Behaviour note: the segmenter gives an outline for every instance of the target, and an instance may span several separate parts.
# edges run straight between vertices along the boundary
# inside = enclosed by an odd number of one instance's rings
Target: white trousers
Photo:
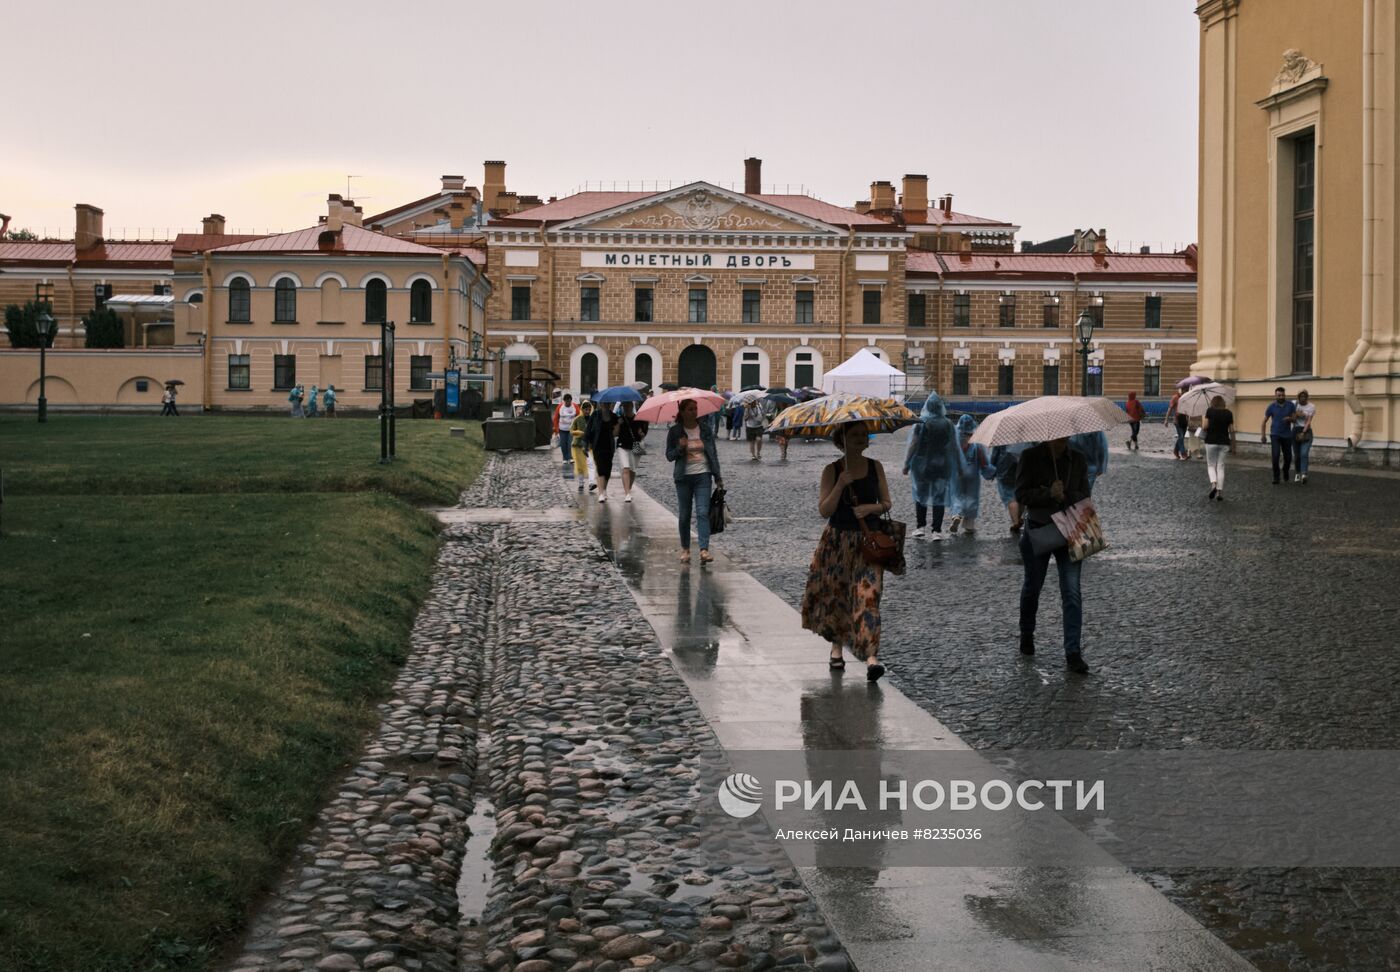
[[[1228,445],[1205,444],[1205,452],[1207,469],[1210,481],[1217,488],[1223,490],[1225,479],[1225,472],[1226,458],[1229,449]]]

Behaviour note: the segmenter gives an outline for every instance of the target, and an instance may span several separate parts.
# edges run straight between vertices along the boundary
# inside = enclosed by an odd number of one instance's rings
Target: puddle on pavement
[[[490,855],[490,846],[496,832],[496,812],[492,801],[483,793],[474,794],[472,811],[466,821],[468,836],[464,849],[457,889],[461,925],[464,937],[471,934],[473,929],[480,929],[491,886],[493,867]],[[489,763],[492,751],[492,737],[490,731],[481,730],[478,734],[477,780],[489,779]]]

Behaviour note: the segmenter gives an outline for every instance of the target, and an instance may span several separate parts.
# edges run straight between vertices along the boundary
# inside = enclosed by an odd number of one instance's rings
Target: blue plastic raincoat
[[[914,502],[924,506],[943,507],[947,505],[950,484],[963,464],[953,423],[946,418],[946,405],[936,393],[931,393],[924,404],[919,422],[913,426],[904,458],[904,470],[910,475]]]
[[[959,445],[962,461],[951,485],[948,505],[952,515],[972,519],[978,516],[980,508],[981,480],[995,478],[996,471],[986,447],[969,441],[977,425],[971,415],[963,414],[957,425]]]
[[[1068,446],[1084,455],[1087,461],[1088,468],[1087,472],[1090,491],[1092,493],[1096,478],[1105,474],[1107,470],[1109,450],[1107,435],[1103,432],[1078,434],[1070,437]]]
[[[992,448],[990,455],[993,466],[997,491],[1004,506],[1015,500],[1015,484],[1016,474],[1021,454],[1030,446],[1028,442],[1011,445],[1000,445]]]

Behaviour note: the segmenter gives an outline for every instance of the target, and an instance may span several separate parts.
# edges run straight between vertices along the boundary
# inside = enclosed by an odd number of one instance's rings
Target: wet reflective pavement
[[[722,744],[729,750],[969,749],[955,734],[887,681],[870,686],[856,661],[842,677],[826,670],[827,644],[802,628],[796,610],[718,552],[713,566],[679,564],[675,516],[636,487],[632,504],[585,502],[584,511]],[[914,868],[802,868],[803,877],[855,963],[864,972],[884,970],[1240,970],[1253,968],[1143,880],[1122,868]],[[1066,823],[1064,840],[1089,841]]]

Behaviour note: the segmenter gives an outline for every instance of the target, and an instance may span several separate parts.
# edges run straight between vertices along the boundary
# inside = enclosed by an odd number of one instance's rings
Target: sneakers
[[[916,527],[912,533],[912,537],[919,539],[924,539],[926,536],[926,529],[923,527]]]
[[[1208,493],[1207,497],[1208,501],[1210,500],[1214,500],[1220,491],[1213,484]]]
[[[950,522],[949,528],[947,532],[949,536],[956,535],[962,522],[962,516],[954,516]]]
[[[1020,644],[1019,648],[1021,655],[1033,656],[1035,652],[1033,632],[1026,632],[1022,631],[1020,635]]]
[[[1066,666],[1070,671],[1081,674],[1088,674],[1090,670],[1080,653],[1074,653],[1066,655]]]
[[[590,482],[588,486],[589,492],[595,492],[597,488],[596,482]]]
[[[941,531],[930,530],[927,535],[927,539],[931,541],[940,541],[944,540],[944,535]]]
[[[1307,474],[1301,474],[1301,478],[1300,480],[1302,484],[1307,484],[1308,480]]]
[[[580,494],[584,493],[585,488],[583,483],[579,483],[577,487],[577,492]]]
[[[625,493],[623,499],[625,503],[632,503],[632,498],[630,493]]]

